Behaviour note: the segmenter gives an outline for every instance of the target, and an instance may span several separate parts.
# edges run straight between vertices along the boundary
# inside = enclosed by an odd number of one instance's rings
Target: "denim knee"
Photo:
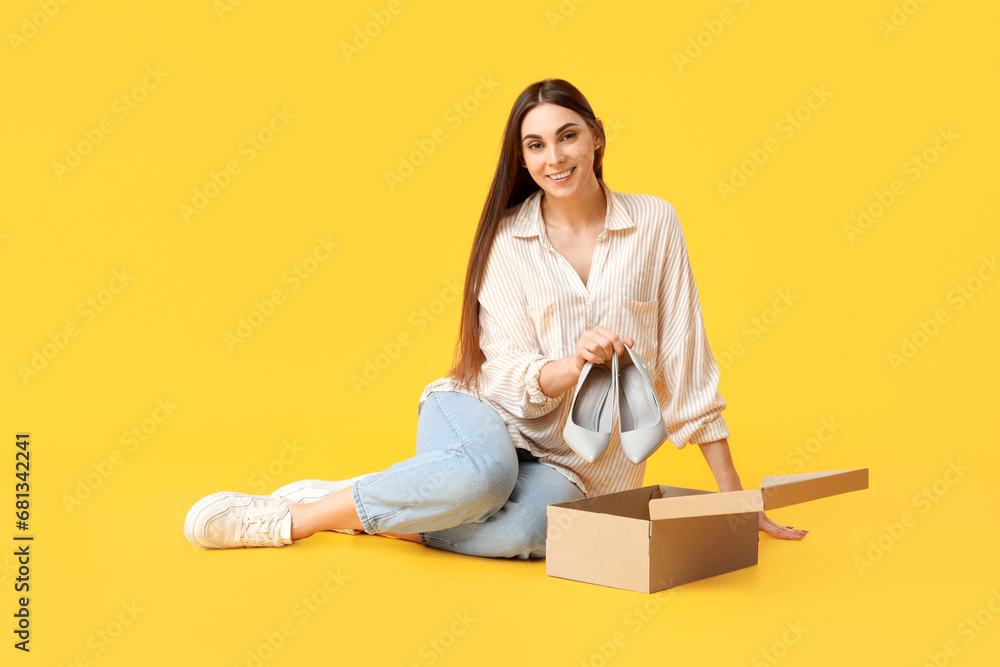
[[[509,456],[502,456],[498,458],[472,455],[468,457],[466,473],[456,491],[458,496],[453,500],[458,504],[469,508],[472,515],[471,520],[482,521],[492,515],[505,505],[517,481],[518,473],[518,462],[512,446]],[[463,453],[469,446],[463,445]]]
[[[462,478],[453,482],[450,501],[470,508],[471,520],[483,520],[503,507],[513,490],[518,478],[519,462],[516,450],[509,436],[506,425],[494,408],[476,397],[458,392],[443,392],[430,395],[438,401],[436,407],[450,426],[451,436],[465,439],[456,450],[462,462]]]

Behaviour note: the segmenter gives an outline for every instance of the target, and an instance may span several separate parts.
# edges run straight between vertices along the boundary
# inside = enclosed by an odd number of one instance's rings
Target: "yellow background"
[[[516,664],[921,665],[985,665],[1000,652],[1000,574],[997,570],[997,331],[1000,284],[984,261],[1000,251],[996,212],[1000,8],[990,2],[601,2],[399,2],[311,3],[242,2],[221,13],[217,3],[17,2],[3,4],[0,278],[4,318],[0,391],[4,446],[2,600],[3,664],[92,665]],[[769,474],[870,467],[871,489],[772,512],[776,521],[812,530],[801,544],[761,538],[760,565],[650,596],[546,577],[543,563],[471,558],[388,539],[323,533],[284,549],[197,550],[185,542],[181,525],[191,504],[215,490],[263,493],[300,478],[340,479],[385,467],[413,453],[419,391],[447,371],[461,308],[449,284],[460,284],[509,108],[524,86],[551,75],[580,87],[609,129],[604,177],[613,190],[657,195],[674,204],[684,227],[709,337],[720,365],[734,457],[747,489]],[[31,433],[32,652],[12,649],[14,434]],[[646,482],[715,489],[698,449],[665,446],[649,462]],[[277,289],[285,300],[232,350],[224,337]],[[769,140],[779,148],[724,200],[717,187]],[[898,180],[902,193],[852,242],[845,229]],[[180,211],[232,160],[240,170],[187,222]],[[393,189],[384,177],[437,130],[442,141]],[[300,285],[283,278],[316,250],[319,237],[338,246]],[[103,124],[113,126],[68,174],[53,166]],[[351,383],[402,333],[410,336],[363,387]],[[783,313],[769,312],[781,289],[798,297]],[[905,363],[891,363],[905,339],[921,344]],[[275,108],[295,116],[268,138]],[[51,357],[37,374],[21,374],[46,349]],[[779,122],[797,112],[803,120],[790,137]],[[243,141],[273,139],[251,159]],[[812,86],[831,95],[808,109]],[[927,151],[927,170],[906,172]],[[959,284],[974,297],[958,306]],[[347,58],[343,43],[364,45]],[[122,439],[134,427],[145,439]],[[744,353],[722,357],[737,342]]]

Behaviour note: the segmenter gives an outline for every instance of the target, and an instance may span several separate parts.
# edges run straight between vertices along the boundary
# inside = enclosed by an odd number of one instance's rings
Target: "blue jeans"
[[[583,491],[555,469],[539,462],[526,450],[516,449],[501,417],[494,408],[472,395],[451,391],[429,393],[419,413],[415,456],[395,464],[383,471],[367,474],[353,484],[353,502],[365,531],[370,534],[382,532],[417,533],[425,546],[477,556],[516,558],[545,558],[546,505],[583,498]]]

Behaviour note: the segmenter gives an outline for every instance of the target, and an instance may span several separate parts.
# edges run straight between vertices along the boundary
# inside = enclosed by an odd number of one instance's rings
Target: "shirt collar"
[[[541,236],[544,225],[540,210],[540,203],[543,192],[540,188],[530,195],[521,205],[513,223],[512,235],[516,237],[528,237]],[[605,193],[608,204],[605,226],[606,230],[627,229],[636,225],[625,209],[618,194],[610,189],[602,180],[598,179],[598,182]]]

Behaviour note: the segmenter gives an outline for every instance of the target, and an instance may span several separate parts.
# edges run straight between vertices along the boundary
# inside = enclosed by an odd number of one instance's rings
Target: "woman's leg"
[[[483,522],[463,524],[442,530],[421,532],[420,537],[427,546],[471,555],[527,559],[545,558],[546,525],[546,509],[549,504],[579,499],[586,496],[579,488],[554,468],[538,462],[525,450],[518,450],[520,461],[517,481],[507,503]]]
[[[507,503],[518,477],[518,459],[505,424],[495,409],[473,396],[457,392],[434,392],[429,394],[420,412],[417,431],[417,454],[382,471],[366,475],[351,486],[313,503],[292,505],[292,539],[299,539],[319,530],[358,528],[372,534],[391,533],[404,538],[407,533],[441,530],[469,522],[483,522]]]

